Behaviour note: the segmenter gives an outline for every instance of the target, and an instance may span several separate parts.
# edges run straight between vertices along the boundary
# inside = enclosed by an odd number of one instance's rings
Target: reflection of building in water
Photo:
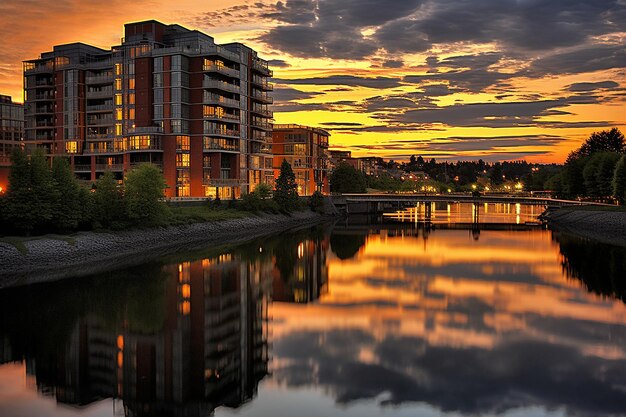
[[[326,259],[326,255],[329,245],[329,239],[308,239],[301,241],[296,245],[287,245],[275,254],[275,267],[273,273],[273,300],[281,302],[308,303],[316,300],[327,291],[328,277],[328,269]]]
[[[89,317],[78,321],[64,349],[48,357],[36,357],[29,369],[36,377],[39,390],[56,396],[57,400],[66,404],[85,405],[102,398],[119,398],[123,400],[125,414],[131,416],[154,415],[189,416],[207,415],[220,405],[236,407],[254,397],[258,383],[268,373],[268,309],[271,263],[242,262],[228,254],[215,258],[166,266],[167,278],[164,291],[164,314],[161,328],[127,324],[133,315],[143,317],[146,311],[131,311],[142,307],[129,302],[125,318],[115,323],[108,323],[99,318]]]

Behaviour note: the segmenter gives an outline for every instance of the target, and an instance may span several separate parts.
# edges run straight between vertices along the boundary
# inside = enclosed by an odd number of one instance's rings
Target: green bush
[[[311,196],[309,202],[309,206],[312,211],[319,213],[323,213],[325,212],[324,207],[324,197],[321,192],[317,191],[315,191]]]

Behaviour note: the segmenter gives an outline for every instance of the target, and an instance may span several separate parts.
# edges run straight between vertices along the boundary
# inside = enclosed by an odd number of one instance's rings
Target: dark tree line
[[[614,198],[623,204],[626,199],[626,142],[624,136],[616,127],[611,130],[593,133],[580,147],[570,153],[561,172],[549,179],[548,184],[559,196],[567,198],[590,197],[596,199],[607,199]]]
[[[68,160],[64,158],[54,158],[50,167],[48,160],[42,150],[36,150],[29,158],[22,150],[17,150],[12,153],[8,188],[4,196],[0,198],[0,220],[1,230],[6,234],[16,233],[21,234],[65,233],[81,230],[88,230],[104,228],[119,229],[131,226],[144,226],[157,223],[167,212],[167,207],[162,200],[165,187],[165,182],[159,169],[152,165],[144,164],[129,172],[123,185],[118,183],[113,174],[108,172],[102,176],[90,187],[78,181],[72,172]]]

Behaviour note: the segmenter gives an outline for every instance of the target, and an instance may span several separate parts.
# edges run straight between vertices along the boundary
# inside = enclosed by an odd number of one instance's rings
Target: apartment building
[[[326,194],[329,193],[328,170],[328,157],[327,152],[330,134],[325,130],[293,124],[281,125],[274,125],[272,142],[274,174],[275,178],[279,176],[281,163],[285,160],[290,163],[295,174],[299,195],[304,196],[312,195],[316,190]]]
[[[0,95],[0,193],[2,193],[7,189],[11,152],[12,154],[14,148],[21,148],[24,131],[24,106],[20,103],[14,103],[10,96]]]
[[[165,194],[169,197],[206,197],[235,198],[254,189],[257,184],[273,179],[271,147],[272,113],[269,108],[273,86],[267,80],[273,75],[265,60],[260,59],[255,51],[240,43],[217,45],[211,36],[198,31],[152,20],[126,24],[121,44],[106,50],[80,43],[54,46],[53,51],[40,54],[40,58],[24,62],[26,118],[25,141],[28,147],[44,147],[51,156],[68,156],[75,173],[82,179],[93,181],[105,171],[113,171],[121,180],[126,172],[139,163],[153,163],[162,168],[168,187]]]

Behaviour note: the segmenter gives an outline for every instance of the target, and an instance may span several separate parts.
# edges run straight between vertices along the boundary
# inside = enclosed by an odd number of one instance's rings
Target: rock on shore
[[[608,211],[574,210],[563,208],[549,212],[545,217],[550,227],[560,231],[576,235],[584,238],[591,239],[604,243],[621,246],[626,246],[626,212]]]
[[[111,233],[84,232],[71,236],[74,240],[73,244],[60,240],[46,238],[26,241],[27,253],[23,254],[10,244],[0,241],[0,288],[4,287],[50,281],[68,277],[81,276],[145,263],[176,252],[214,245],[232,244],[301,226],[313,225],[324,220],[324,217],[312,212],[299,212],[291,215],[264,215],[216,222],[200,223],[183,226],[142,230],[123,231]]]

